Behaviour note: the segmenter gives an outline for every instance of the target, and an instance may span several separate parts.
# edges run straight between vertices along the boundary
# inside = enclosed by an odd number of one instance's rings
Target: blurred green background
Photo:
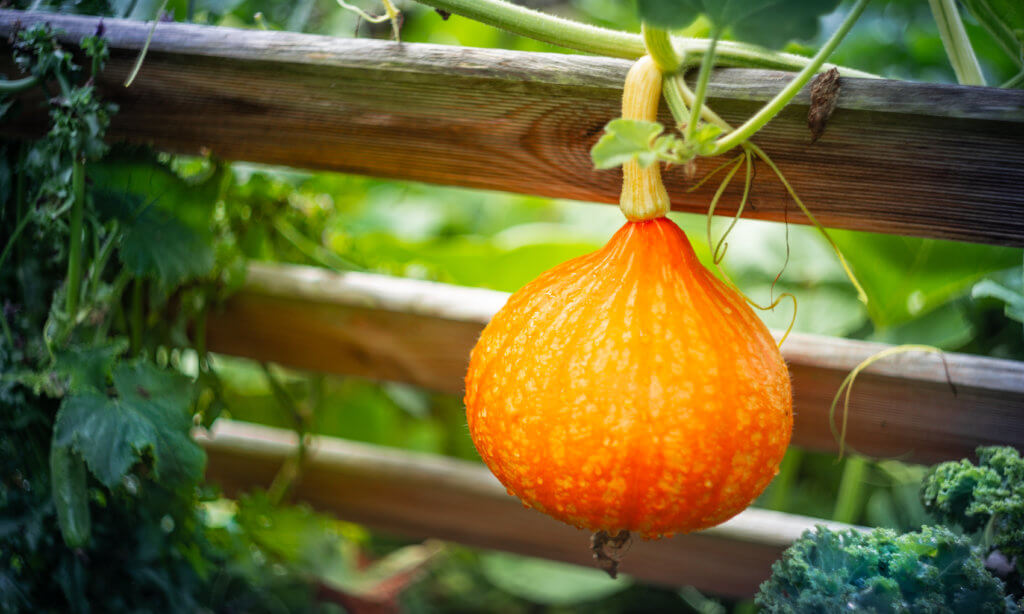
[[[607,206],[238,163],[231,165],[223,203],[230,210],[241,250],[251,259],[363,271],[512,291],[553,265],[600,247],[623,221],[618,209]],[[930,344],[948,350],[1024,360],[1022,324],[1007,315],[1022,312],[1022,251],[1014,249],[838,231],[833,234],[872,299],[867,308],[859,302],[827,244],[810,228],[744,220],[733,231],[724,267],[743,290],[760,302],[773,293],[792,292],[799,300],[796,331],[888,342]],[[257,493],[236,503],[222,500],[209,503],[210,522],[258,536],[266,552],[239,564],[298,566],[327,584],[357,593],[373,579],[415,568],[400,599],[403,609],[413,612],[529,612],[746,611],[751,604],[714,601],[690,589],[676,590],[608,580],[598,571],[450,545],[422,544],[378,534],[298,508],[274,509]],[[314,433],[478,461],[467,432],[461,399],[404,385],[302,373],[274,367],[272,371],[310,417]],[[794,449],[758,505],[781,511],[908,530],[926,521],[916,494],[923,469],[893,461],[844,460]],[[875,2],[832,59],[837,63],[893,78],[949,82],[954,78],[926,1]],[[389,37],[390,27],[365,23],[330,0],[196,0],[192,20],[236,27],[284,29],[344,37]],[[408,1],[397,3],[404,13],[403,41],[541,51],[563,51],[455,16],[446,20],[432,10]],[[214,362],[225,384],[226,417],[292,429],[292,415],[277,402],[266,374],[258,363],[218,356]],[[638,31],[631,3],[611,0],[534,0],[523,4],[596,24]],[[970,19],[967,26],[991,84],[1008,80],[1018,69]],[[674,215],[705,259],[702,216]],[[210,160],[171,159],[183,176],[200,176],[210,170]],[[786,304],[761,316],[775,329],[788,326],[791,309]],[[160,2],[139,0],[129,14],[134,18],[152,19]],[[179,20],[188,16],[188,0],[172,0],[168,6]],[[839,22],[846,5],[823,21],[823,38]],[[379,557],[393,567],[364,569],[359,562]],[[790,44],[789,51],[811,53],[819,41]],[[381,7],[369,0],[356,2],[368,12],[381,13]],[[313,548],[328,534],[336,548]],[[695,36],[706,32],[700,21],[687,30]],[[716,220],[716,236],[726,223]]]

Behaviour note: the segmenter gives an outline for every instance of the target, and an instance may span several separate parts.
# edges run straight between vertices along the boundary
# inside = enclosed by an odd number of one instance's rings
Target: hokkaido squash
[[[471,355],[465,394],[469,431],[482,458],[499,480],[526,505],[563,521],[595,532],[594,554],[614,577],[618,556],[604,546],[621,547],[632,532],[648,538],[701,529],[721,523],[747,507],[773,479],[790,440],[793,420],[791,386],[787,367],[771,335],[739,292],[714,277],[699,261],[683,231],[666,217],[670,203],[657,164],[642,167],[633,159],[624,165],[620,206],[628,220],[603,249],[559,265],[517,291],[487,325]],[[623,117],[650,121],[656,118],[663,76],[648,55],[630,69],[623,93]]]
[[[498,479],[527,505],[576,526],[613,535],[625,529],[647,538],[708,527],[723,522],[749,505],[774,477],[790,439],[792,424],[791,388],[787,368],[768,330],[737,293],[702,267],[682,230],[665,217],[626,223],[602,250],[569,261],[549,271],[515,293],[489,323],[471,355],[465,398],[470,432],[482,458]]]

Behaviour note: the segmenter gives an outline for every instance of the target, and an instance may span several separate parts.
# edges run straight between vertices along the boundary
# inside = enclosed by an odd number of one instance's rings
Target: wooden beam
[[[312,441],[309,461],[295,490],[295,497],[323,511],[375,528],[417,538],[436,537],[475,546],[564,561],[586,566],[592,565],[588,534],[524,507],[481,464],[316,436]],[[674,586],[691,585],[714,594],[749,598],[770,573],[770,566],[791,542],[816,524],[845,529],[849,525],[751,508],[721,526],[699,533],[657,541],[635,541],[624,560],[622,572],[644,581]],[[212,433],[196,432],[209,457],[206,477],[221,484],[229,495],[259,486],[267,488],[282,463],[294,453],[297,441],[295,433],[252,424],[218,420]]]
[[[404,382],[461,395],[469,353],[485,323],[505,303],[507,293],[360,273],[335,274],[319,268],[253,264],[246,286],[208,319],[208,344],[211,350],[311,370]],[[1024,363],[949,353],[944,356],[918,352],[894,356],[870,367],[857,380],[850,407],[847,443],[864,454],[928,463],[970,456],[978,445],[1003,444],[1024,448]],[[812,450],[835,451],[837,446],[828,421],[828,407],[843,378],[861,362],[889,345],[793,333],[782,348],[793,378],[796,411],[794,443]]]
[[[148,33],[149,24],[108,18],[103,22],[113,52],[107,71],[99,78],[103,96],[121,105],[110,132],[112,140],[151,144],[166,151],[195,154],[204,151],[227,158],[609,203],[618,201],[619,172],[593,170],[588,151],[607,121],[617,116],[627,61],[609,58],[361,40],[167,23],[158,26],[140,75],[130,89],[122,85]],[[820,220],[831,227],[1017,246],[1024,245],[1024,91],[844,78],[838,107],[821,141],[808,145],[806,91],[755,139],[770,153]],[[741,120],[781,89],[791,75],[772,71],[730,69],[715,71],[710,87],[711,105],[729,120]],[[18,27],[45,20],[67,32],[61,38],[71,46],[96,29],[96,18],[0,10],[0,36],[5,39]],[[762,219],[801,221],[781,187],[761,166],[748,214]],[[675,209],[705,212],[713,185],[689,194],[681,168],[665,173]],[[37,113],[0,128],[7,135],[33,134],[44,117],[38,105],[26,105]],[[741,188],[735,186],[718,210],[731,216]],[[700,165],[704,172],[717,161]]]

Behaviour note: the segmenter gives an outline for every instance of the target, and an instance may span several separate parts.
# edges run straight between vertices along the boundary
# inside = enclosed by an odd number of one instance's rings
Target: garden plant
[[[846,445],[846,421],[859,372],[898,354],[958,351],[1024,361],[1024,272],[1021,249],[826,230],[757,136],[810,87],[807,142],[825,138],[844,81],[898,73],[1013,89],[1024,85],[1024,7],[997,0],[703,2],[696,0],[564,3],[577,15],[620,28],[595,26],[503,0],[421,0],[417,3],[244,0],[17,0],[3,9],[150,19],[150,37],[162,20],[391,38],[396,46],[443,35],[483,45],[552,51],[552,46],[634,61],[624,84],[621,117],[609,117],[589,154],[596,170],[623,173],[619,212],[589,236],[565,230],[589,218],[580,205],[226,161],[214,155],[184,156],[111,142],[107,134],[120,109],[97,84],[112,55],[106,22],[72,47],[45,21],[15,29],[4,49],[7,78],[0,86],[0,610],[55,612],[529,611],[1018,612],[1024,604],[1024,460],[1012,446],[981,446],[974,458],[923,466],[862,456]],[[258,260],[424,278],[514,292],[483,331],[468,361],[464,399],[398,384],[313,374],[219,355],[208,350],[207,319],[245,285],[247,265]],[[315,448],[317,434],[482,461],[522,504],[589,532],[596,570],[379,534],[292,500]],[[648,586],[628,580],[631,543],[698,531],[722,524],[751,505],[849,523],[850,529],[811,529],[785,551],[750,600],[719,600],[690,588]],[[794,421],[793,390],[782,348],[791,330],[892,343],[850,372],[829,408],[841,457],[789,447]],[[208,456],[196,438],[225,417],[292,429],[299,444],[268,488],[226,494],[204,477]],[[776,94],[742,122],[728,121],[712,107],[708,86],[720,66],[788,71]],[[778,224],[752,240],[740,220],[767,181],[778,182],[810,230]],[[681,166],[692,189],[717,184],[704,216],[673,217],[662,171]],[[865,23],[906,29],[907,44],[884,47],[856,28]],[[739,185],[735,215],[716,231],[716,210]],[[124,87],[145,76],[148,49],[142,48]],[[766,262],[748,254],[757,242],[780,258]],[[663,101],[675,124],[658,122]],[[765,322],[786,332],[774,338]]]

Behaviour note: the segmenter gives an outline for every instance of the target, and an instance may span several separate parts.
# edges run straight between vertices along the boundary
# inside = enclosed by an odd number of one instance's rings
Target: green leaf
[[[645,168],[657,162],[660,156],[668,151],[674,139],[659,139],[658,137],[664,130],[664,125],[654,122],[617,118],[608,123],[605,129],[605,133],[591,151],[591,155],[596,168],[607,169],[619,166],[629,161],[635,160]]]
[[[689,145],[693,147],[696,154],[702,156],[710,156],[714,151],[716,139],[721,135],[723,131],[721,127],[711,124],[703,124],[696,130],[693,143]]]
[[[1024,322],[1024,294],[1002,285],[992,280],[984,280],[973,286],[971,294],[972,298],[993,298],[1001,301],[1005,303],[1005,310],[1006,316],[1020,322]]]
[[[777,48],[794,39],[805,40],[813,38],[818,32],[821,17],[834,11],[839,4],[839,0],[732,0],[723,2],[719,0],[638,0],[637,7],[641,19],[654,25],[665,28],[681,28],[688,25],[701,14],[705,15],[717,29],[730,28],[737,39],[769,47]]]
[[[201,477],[205,462],[204,452],[191,438],[191,384],[184,376],[160,370],[144,361],[118,366],[113,375],[115,387],[119,396],[115,399],[92,391],[66,397],[58,412],[54,434],[55,445],[70,446],[84,458],[90,470],[107,488],[114,488],[137,462],[150,461],[155,478],[172,487],[194,483]]]
[[[1020,265],[1022,254],[1021,249],[887,235],[834,230],[830,231],[869,297],[868,310],[872,320],[879,329],[892,326],[920,317],[968,291],[973,284],[995,272]]]
[[[624,576],[612,581],[603,571],[550,561],[494,552],[488,552],[480,555],[481,570],[486,578],[497,587],[511,594],[533,602],[549,606],[567,606],[602,599],[628,588],[633,582]]]
[[[118,252],[122,263],[136,275],[158,279],[168,285],[173,286],[188,278],[201,277],[210,273],[215,263],[215,255],[210,224],[223,176],[219,169],[191,179],[182,178],[171,169],[157,161],[112,155],[100,164],[90,166],[90,178],[95,183],[94,206],[103,218],[119,220],[124,236]]]
[[[54,370],[59,377],[67,379],[68,389],[72,394],[86,391],[103,392],[107,387],[107,381],[111,374],[118,357],[128,348],[127,340],[121,339],[103,345],[80,347],[72,347],[57,355]]]
[[[972,340],[977,333],[975,324],[970,320],[962,303],[954,301],[942,305],[922,316],[875,332],[869,339],[875,341],[896,345],[919,343],[925,341],[930,345],[943,349],[954,350],[961,348]]]
[[[125,267],[138,276],[155,278],[170,286],[174,286],[186,279],[205,276],[211,272],[215,263],[212,239],[209,234],[194,230],[169,214],[154,207],[147,207],[126,225],[120,251],[120,257]]]
[[[964,3],[970,12],[989,32],[1007,54],[1017,62],[1018,66],[1022,65],[1024,58],[1024,4],[1018,0],[964,0]]]

